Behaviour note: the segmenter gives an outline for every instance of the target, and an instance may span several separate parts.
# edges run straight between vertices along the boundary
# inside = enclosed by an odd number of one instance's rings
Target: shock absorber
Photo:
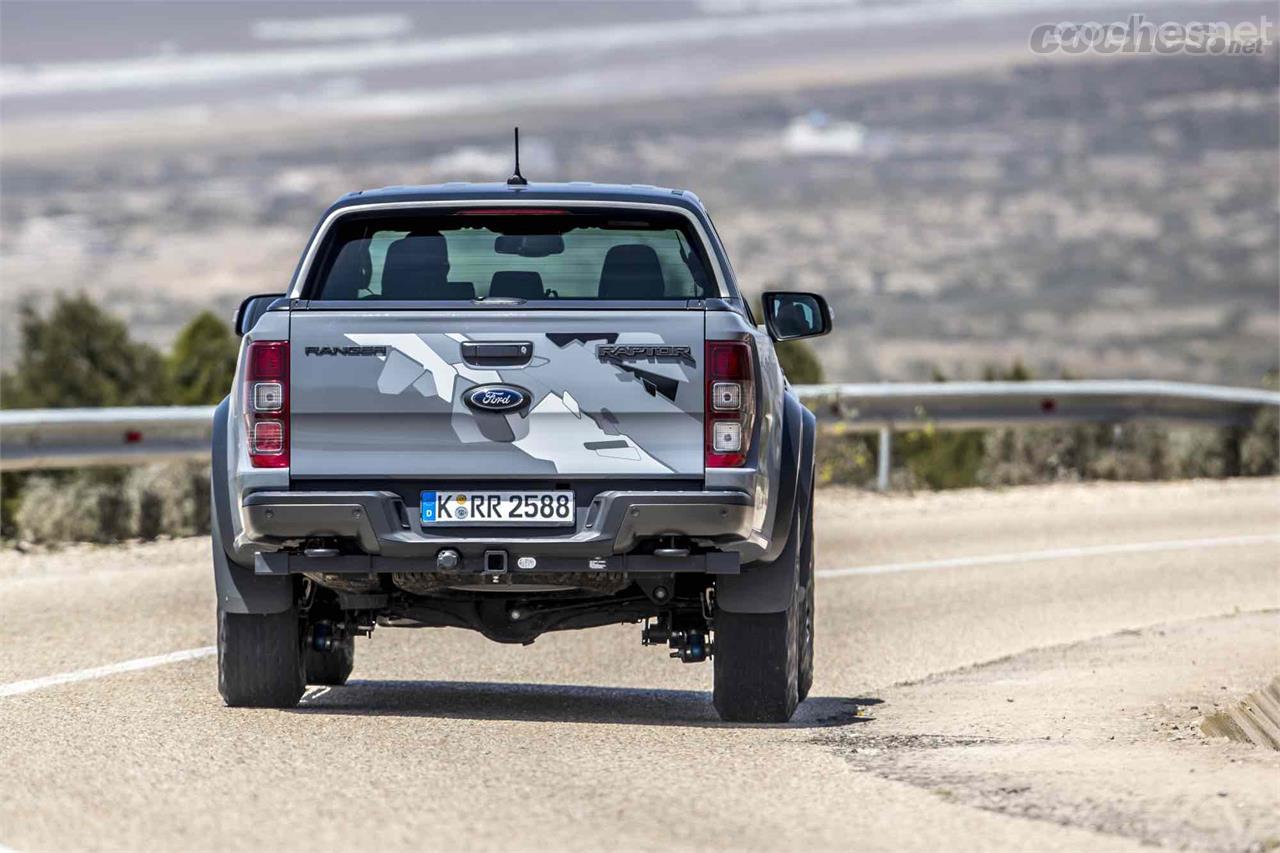
[[[708,656],[708,646],[705,639],[705,635],[700,631],[677,632],[680,642],[676,642],[677,638],[673,636],[671,643],[675,651],[670,653],[670,657],[679,659],[685,663],[696,663],[705,661]]]
[[[672,651],[669,656],[687,663],[704,662],[712,652],[704,631],[694,628],[681,630],[671,628],[671,616],[664,613],[656,624],[646,624],[642,631],[642,644],[648,646],[666,643]]]

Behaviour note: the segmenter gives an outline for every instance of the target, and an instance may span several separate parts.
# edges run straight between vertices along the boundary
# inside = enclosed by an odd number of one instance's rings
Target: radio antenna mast
[[[527,186],[528,182],[521,174],[520,170],[519,151],[519,131],[518,126],[514,128],[514,143],[515,165],[514,173],[506,180],[507,185],[512,186]]]

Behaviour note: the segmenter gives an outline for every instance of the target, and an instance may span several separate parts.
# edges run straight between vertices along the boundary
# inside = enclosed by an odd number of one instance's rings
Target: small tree
[[[211,312],[204,311],[191,320],[179,333],[168,360],[170,384],[173,390],[173,402],[185,405],[213,404],[219,402],[228,392],[233,381],[239,345],[229,326]]]
[[[153,347],[130,340],[126,324],[101,309],[84,294],[58,297],[46,316],[41,316],[29,303],[20,309],[20,344],[17,368],[0,379],[0,405],[9,408],[151,405],[167,403],[167,378],[163,358]]]
[[[824,379],[823,368],[813,349],[805,340],[795,340],[777,344],[776,349],[781,368],[789,381],[793,384],[821,384]]]

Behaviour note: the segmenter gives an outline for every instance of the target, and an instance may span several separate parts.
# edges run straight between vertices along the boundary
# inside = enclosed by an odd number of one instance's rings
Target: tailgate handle
[[[462,342],[462,355],[465,362],[473,366],[492,367],[525,365],[531,360],[533,352],[533,344],[527,341],[518,341],[514,342]]]

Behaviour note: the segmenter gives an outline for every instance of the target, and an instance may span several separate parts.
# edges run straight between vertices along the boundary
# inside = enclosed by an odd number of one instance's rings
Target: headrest
[[[500,271],[494,273],[491,280],[488,294],[489,298],[501,297],[512,298],[520,298],[528,300],[539,300],[546,296],[541,277],[537,272],[527,271]]]
[[[665,294],[665,283],[658,257],[653,248],[642,244],[626,244],[615,246],[608,251],[603,264],[598,292],[600,298],[632,300],[661,299]]]
[[[359,298],[359,291],[368,287],[370,281],[371,265],[367,239],[348,241],[341,249],[330,270],[324,286],[323,298],[329,300],[355,300]]]
[[[474,283],[469,281],[450,281],[446,283],[445,299],[461,301],[468,300],[474,300],[476,295]]]
[[[472,282],[464,281],[449,281],[445,282],[439,282],[437,286],[423,292],[415,298],[423,300],[436,301],[469,301],[475,299],[475,289]]]
[[[447,243],[439,233],[409,234],[391,244],[386,253],[382,274],[381,298],[385,300],[413,300],[431,298],[429,294],[441,288],[446,282],[449,268]]]
[[[808,318],[803,307],[798,302],[789,302],[781,306],[774,319],[774,325],[782,335],[804,335],[809,328]]]

